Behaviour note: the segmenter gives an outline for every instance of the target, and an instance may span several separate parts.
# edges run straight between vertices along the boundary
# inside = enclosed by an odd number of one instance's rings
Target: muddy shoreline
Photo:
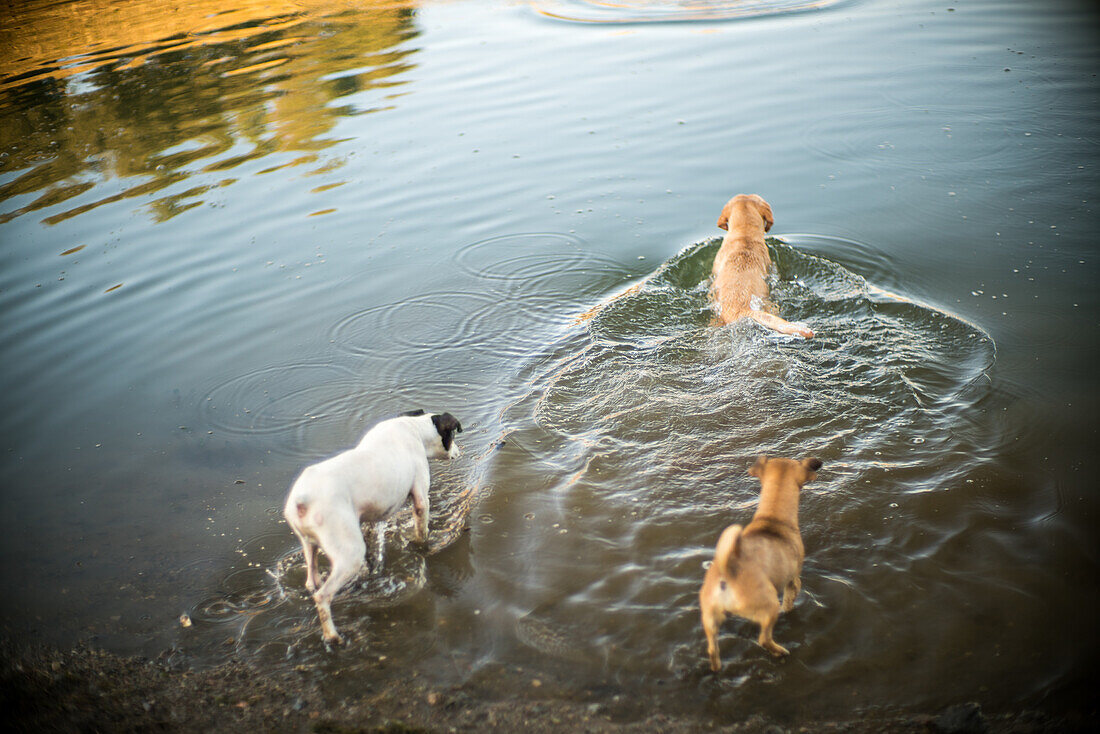
[[[11,639],[0,643],[0,697],[5,719],[18,731],[116,732],[121,731],[318,732],[452,732],[473,731],[576,732],[673,732],[717,731],[776,734],[780,732],[1010,732],[1015,733],[1093,731],[1098,720],[1095,709],[1075,711],[984,712],[977,703],[958,704],[942,711],[918,713],[884,710],[847,719],[796,723],[770,721],[756,714],[734,723],[664,712],[659,703],[632,700],[627,692],[594,691],[582,697],[558,690],[552,682],[521,693],[482,690],[475,684],[439,688],[419,679],[395,677],[349,696],[308,670],[271,673],[234,659],[206,670],[193,670],[188,661],[166,654],[155,660],[122,657],[82,645],[67,651]]]

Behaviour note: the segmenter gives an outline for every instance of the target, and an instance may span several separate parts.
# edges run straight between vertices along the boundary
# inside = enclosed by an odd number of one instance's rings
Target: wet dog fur
[[[788,322],[769,311],[767,277],[771,262],[764,236],[775,222],[770,205],[760,196],[753,194],[738,194],[725,204],[717,223],[718,227],[727,231],[713,264],[711,294],[717,313],[716,321],[720,324],[731,323],[743,318],[749,318],[774,331],[811,339],[815,333],[805,324]]]
[[[748,472],[761,482],[760,501],[751,522],[745,527],[735,524],[726,528],[719,538],[713,562],[707,570],[699,595],[702,624],[706,637],[711,671],[718,672],[721,668],[718,638],[719,627],[728,615],[735,615],[757,623],[760,627],[758,643],[775,656],[787,655],[789,651],[774,641],[772,633],[780,612],[790,612],[801,587],[800,577],[804,553],[798,522],[798,504],[801,486],[815,478],[823,463],[815,458],[796,460],[761,455]]]
[[[450,413],[434,414],[415,411],[379,423],[368,430],[356,447],[305,468],[292,485],[284,509],[284,517],[302,544],[307,574],[305,586],[312,593],[326,643],[342,642],[332,619],[331,602],[337,592],[358,574],[364,562],[366,546],[360,526],[361,521],[375,522],[375,545],[371,564],[373,572],[378,573],[382,567],[385,521],[411,496],[414,508],[416,541],[426,543],[428,535],[430,473],[428,459],[454,459],[459,453],[453,434],[463,431],[461,425]],[[330,561],[331,570],[323,585],[318,586],[317,549],[323,550]]]

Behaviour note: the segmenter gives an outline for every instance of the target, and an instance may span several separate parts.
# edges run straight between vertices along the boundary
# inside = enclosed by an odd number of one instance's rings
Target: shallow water
[[[175,650],[207,665],[232,655],[340,678],[334,696],[381,676],[408,674],[520,696],[534,677],[580,695],[656,696],[663,706],[730,719],[759,712],[796,721],[878,707],[926,710],[975,699],[991,710],[1084,704],[1095,641],[1096,500],[1086,463],[1096,437],[1094,195],[1098,182],[1097,14],[1088,3],[943,5],[928,2],[748,3],[423,2],[114,4],[26,2],[0,24],[0,407],[3,554],[6,629],[66,645],[82,639],[127,654]],[[426,554],[407,544],[408,513],[389,528],[387,573],[343,593],[333,610],[352,646],[333,654],[322,646],[294,539],[280,517],[285,491],[301,466],[351,445],[373,420],[415,407],[454,412],[464,424],[462,459],[434,466],[432,544]],[[722,633],[723,674],[708,673],[695,596],[720,529],[750,516],[758,492],[746,469],[758,453],[821,457],[825,467],[803,493],[804,592],[775,635],[793,654],[776,662],[755,645],[750,625],[730,621]],[[783,339],[747,324],[714,328],[705,293],[721,204],[739,191],[761,193],[774,207],[772,296],[782,316],[812,325],[815,340]]]

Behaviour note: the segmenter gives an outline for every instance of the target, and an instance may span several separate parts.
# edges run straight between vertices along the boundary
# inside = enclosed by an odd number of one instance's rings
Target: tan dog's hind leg
[[[760,623],[762,628],[757,642],[769,652],[777,657],[789,654],[788,650],[774,641],[773,636],[773,630],[779,616],[778,599],[776,605],[771,609]]]
[[[794,605],[794,602],[801,589],[801,582],[799,577],[794,577],[787,585],[784,590],[781,608],[782,613],[790,612]]]
[[[719,672],[721,668],[720,654],[718,644],[718,634],[719,628],[724,616],[723,612],[716,610],[708,610],[704,607],[702,613],[702,622],[707,641],[707,650],[710,663],[710,667],[713,672]]]
[[[782,333],[790,335],[799,336],[803,338],[814,338],[814,332],[805,325],[800,323],[795,323],[789,322],[773,314],[766,312],[753,310],[747,316],[769,329]]]

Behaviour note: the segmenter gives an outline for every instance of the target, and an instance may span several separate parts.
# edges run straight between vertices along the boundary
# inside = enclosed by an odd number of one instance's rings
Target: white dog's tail
[[[735,524],[725,529],[719,539],[717,545],[714,559],[714,563],[720,570],[724,572],[728,565],[731,558],[736,558],[739,554],[739,549],[742,532],[742,526]]]

